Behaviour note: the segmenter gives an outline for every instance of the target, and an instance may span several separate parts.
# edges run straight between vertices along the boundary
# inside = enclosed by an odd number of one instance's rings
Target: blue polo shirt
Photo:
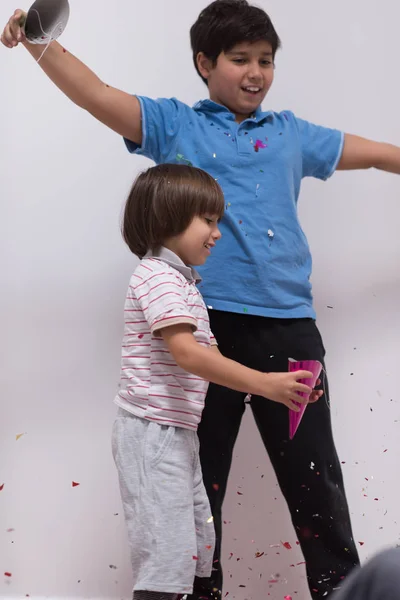
[[[302,178],[311,176],[324,180],[334,173],[341,156],[345,136],[339,131],[318,126],[298,118],[291,111],[275,112],[263,112],[260,107],[253,116],[240,124],[235,122],[235,116],[225,107],[210,100],[204,100],[191,107],[175,99],[152,99],[139,96],[142,112],[143,141],[141,147],[125,139],[129,151],[146,156],[156,163],[176,163],[191,164],[208,172],[218,181],[224,191],[226,210],[220,226],[222,236],[204,266],[198,269],[203,279],[200,288],[207,305],[217,310],[279,318],[315,318],[310,279],[312,263],[308,242],[298,220],[297,207]]]

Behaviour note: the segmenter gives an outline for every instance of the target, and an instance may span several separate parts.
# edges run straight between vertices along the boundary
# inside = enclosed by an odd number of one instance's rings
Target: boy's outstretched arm
[[[400,174],[400,147],[385,143],[377,142],[353,135],[349,134],[345,134],[345,141],[342,155],[338,165],[338,170],[346,170],[375,168],[392,173]]]
[[[52,42],[44,54],[39,63],[42,69],[61,91],[80,107],[88,111],[97,119],[121,135],[140,145],[142,143],[141,112],[140,104],[137,98],[114,88],[110,87],[99,79],[88,67],[66,50],[58,42]],[[13,48],[22,43],[34,58],[38,60],[43,51],[43,46],[31,44],[25,38],[22,24],[26,13],[20,10],[16,10],[4,29],[0,39],[3,45],[9,48]]]
[[[311,377],[311,373],[304,371],[300,371],[292,373],[264,373],[246,367],[225,357],[216,350],[213,351],[200,345],[195,339],[191,326],[187,324],[177,324],[158,330],[177,364],[186,371],[213,383],[246,393],[262,396],[271,400],[282,403],[298,413],[298,408],[294,402],[304,403],[304,398],[298,395],[300,391],[312,395],[312,401],[317,400],[322,395],[321,391],[312,392],[311,388],[303,384],[298,380]]]

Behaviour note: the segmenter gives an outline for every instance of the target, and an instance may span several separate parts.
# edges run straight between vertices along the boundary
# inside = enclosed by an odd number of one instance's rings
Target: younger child
[[[296,380],[312,375],[305,370],[294,373],[261,373],[221,356],[210,328],[207,310],[196,285],[201,280],[192,265],[203,265],[221,235],[217,225],[224,212],[224,198],[218,183],[204,171],[190,166],[165,164],[143,172],[134,184],[126,205],[123,226],[123,235],[131,251],[142,259],[131,278],[126,299],[120,389],[115,401],[119,408],[113,431],[113,452],[119,475],[121,495],[127,524],[133,570],[135,575],[134,600],[172,600],[179,594],[191,594],[195,575],[201,578],[211,576],[215,539],[213,518],[202,478],[197,432],[209,380],[239,391],[266,397],[296,410],[293,400],[301,400],[297,393],[312,390]],[[317,400],[322,392],[313,392],[311,401]]]

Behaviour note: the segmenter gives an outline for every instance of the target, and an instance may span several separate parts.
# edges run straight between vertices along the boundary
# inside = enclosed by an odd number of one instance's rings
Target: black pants
[[[313,599],[327,597],[359,562],[353,538],[341,470],[332,435],[327,379],[322,375],[324,395],[316,404],[309,405],[294,439],[288,441],[288,410],[286,406],[253,395],[250,404],[257,425],[290,511],[292,520],[305,558],[309,586]],[[313,319],[275,319],[210,310],[211,328],[218,342],[221,353],[251,368],[266,372],[282,372],[288,370],[288,358],[320,360],[323,364],[325,352],[320,334]],[[200,454],[204,480],[214,518],[217,540],[213,576],[209,579],[196,579],[192,598],[219,598],[222,588],[222,571],[220,561],[222,525],[221,512],[231,465],[233,450],[245,408],[245,394],[215,385],[210,385],[199,430]]]

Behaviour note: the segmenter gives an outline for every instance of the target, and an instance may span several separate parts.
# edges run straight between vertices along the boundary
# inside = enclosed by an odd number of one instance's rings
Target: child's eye
[[[245,61],[245,59],[234,59],[233,62],[239,64],[243,64]]]
[[[207,224],[212,224],[213,222],[213,220],[205,217],[205,222],[206,220]]]

